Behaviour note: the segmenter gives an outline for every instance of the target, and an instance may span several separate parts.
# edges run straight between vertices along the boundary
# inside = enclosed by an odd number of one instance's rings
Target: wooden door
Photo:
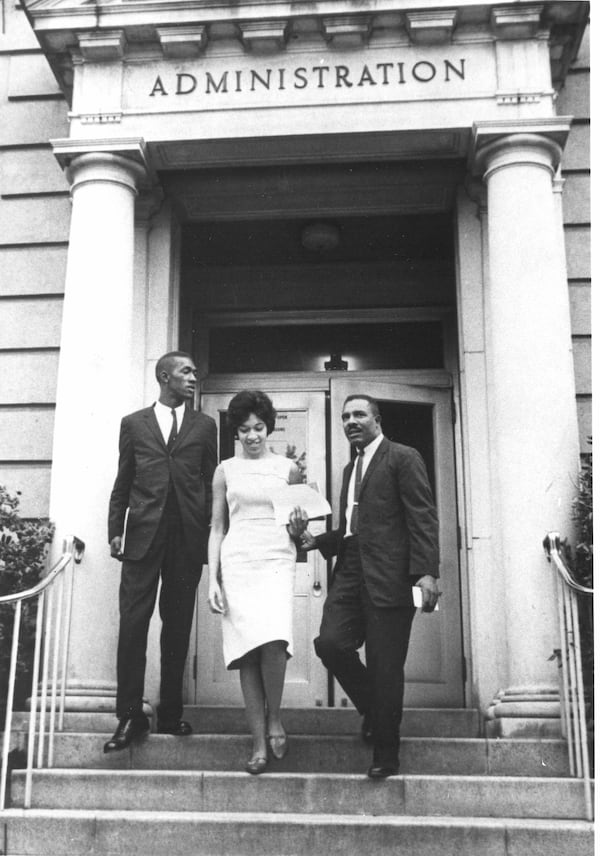
[[[418,611],[414,621],[406,670],[405,705],[412,707],[461,707],[464,701],[461,616],[458,560],[456,487],[451,394],[450,389],[379,380],[365,376],[353,377],[347,376],[331,379],[331,416],[332,486],[334,522],[337,526],[342,471],[349,458],[349,445],[341,426],[341,413],[345,397],[363,392],[377,399],[381,410],[383,431],[389,439],[417,448],[425,460],[434,492],[440,523],[441,573],[440,587],[443,592],[439,612],[424,614]],[[343,691],[336,685],[336,704],[343,703]]]
[[[294,615],[294,655],[288,663],[283,705],[306,707],[327,704],[327,674],[314,654],[313,639],[317,635],[327,584],[326,564],[317,550],[301,557],[296,566]],[[261,386],[271,397],[278,413],[275,429],[268,439],[274,452],[293,458],[305,474],[307,483],[316,483],[322,492],[326,492],[326,433],[324,392],[303,392],[271,391]],[[204,573],[198,591],[197,614],[197,637],[195,659],[192,664],[195,679],[192,683],[196,704],[242,704],[238,671],[228,671],[224,668],[220,617],[210,613],[207,604],[208,573]],[[225,412],[233,394],[209,392],[202,395],[202,411],[215,418],[218,427],[220,460],[236,453],[234,440],[226,425]],[[325,529],[325,522],[314,521],[309,524],[314,535]]]

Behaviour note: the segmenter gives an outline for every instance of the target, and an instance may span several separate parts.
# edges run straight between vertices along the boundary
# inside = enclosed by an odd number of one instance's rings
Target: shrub
[[[0,596],[21,592],[33,587],[40,579],[46,566],[47,549],[54,535],[54,526],[46,520],[22,518],[19,513],[19,494],[12,496],[4,487],[0,486]],[[30,693],[36,614],[36,603],[31,601],[25,601],[22,610],[20,640],[18,650],[15,707],[21,706]],[[14,606],[3,604],[0,608],[0,715],[4,711],[7,696],[11,651],[12,633],[14,622]]]
[[[576,525],[576,543],[573,570],[578,582],[593,589],[593,487],[592,456],[591,451],[583,461],[579,477],[577,496],[573,502],[573,515]],[[587,440],[591,445],[591,437]]]
[[[576,526],[576,544],[571,556],[572,572],[578,582],[589,588],[593,588],[593,486],[592,453],[590,452],[583,461],[578,482],[578,492],[573,504],[573,516]],[[594,649],[593,597],[586,594],[579,597],[580,609],[580,623],[583,673],[588,721],[593,728],[594,713],[593,706]],[[591,448],[591,436],[588,440]]]

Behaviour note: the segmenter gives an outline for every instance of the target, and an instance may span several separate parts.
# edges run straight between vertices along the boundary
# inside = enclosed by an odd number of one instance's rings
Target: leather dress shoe
[[[159,721],[157,723],[157,733],[162,734],[168,734],[176,736],[187,736],[191,734],[193,730],[191,726],[188,722],[183,720],[167,721]]]
[[[126,748],[137,738],[143,735],[149,731],[149,723],[148,719],[145,715],[141,715],[122,717],[119,721],[118,727],[111,739],[104,744],[104,753],[122,750]]]
[[[367,777],[374,779],[382,779],[399,774],[399,764],[392,765],[374,764],[368,769]]]
[[[361,727],[361,735],[364,742],[368,744],[372,744],[374,740],[374,734],[373,725],[369,714],[364,714]]]

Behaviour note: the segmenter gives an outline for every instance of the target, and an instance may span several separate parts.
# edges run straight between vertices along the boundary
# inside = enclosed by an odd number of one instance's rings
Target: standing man
[[[363,717],[362,733],[365,740],[374,744],[373,762],[367,773],[372,778],[384,778],[398,773],[399,729],[403,711],[404,668],[415,609],[411,586],[418,585],[423,592],[423,611],[430,612],[435,608],[439,595],[436,579],[439,575],[438,520],[424,462],[414,448],[391,442],[382,433],[379,409],[376,401],[368,395],[352,395],[343,403],[342,426],[357,457],[344,469],[340,507],[340,527],[316,537],[307,532],[302,538],[305,549],[319,548],[325,559],[337,554],[332,585],[325,603],[319,636],[315,640],[315,650],[325,666],[330,669]],[[366,667],[357,652],[364,642],[366,651]]]
[[[194,611],[196,590],[206,556],[211,506],[211,486],[216,463],[216,426],[213,419],[191,408],[196,383],[196,367],[188,353],[173,350],[158,359],[155,372],[161,393],[154,405],[124,417],[121,423],[118,472],[110,499],[108,529],[111,555],[123,563],[119,596],[120,624],[117,659],[117,708],[118,726],[112,738],[104,746],[105,752],[123,749],[149,729],[148,717],[142,711],[148,627],[154,609],[159,580],[161,584],[159,607],[162,622],[160,699],[157,711],[157,732],[184,736],[192,733],[191,725],[181,720],[183,675]]]

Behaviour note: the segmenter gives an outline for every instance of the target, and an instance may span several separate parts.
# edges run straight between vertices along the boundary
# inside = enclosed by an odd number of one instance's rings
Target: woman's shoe
[[[281,761],[287,754],[289,747],[287,735],[284,733],[279,735],[268,735],[267,739],[269,747],[274,758]]]
[[[253,757],[246,762],[245,768],[247,772],[253,775],[258,775],[264,772],[267,766],[267,758],[260,756],[256,756],[258,757]]]

